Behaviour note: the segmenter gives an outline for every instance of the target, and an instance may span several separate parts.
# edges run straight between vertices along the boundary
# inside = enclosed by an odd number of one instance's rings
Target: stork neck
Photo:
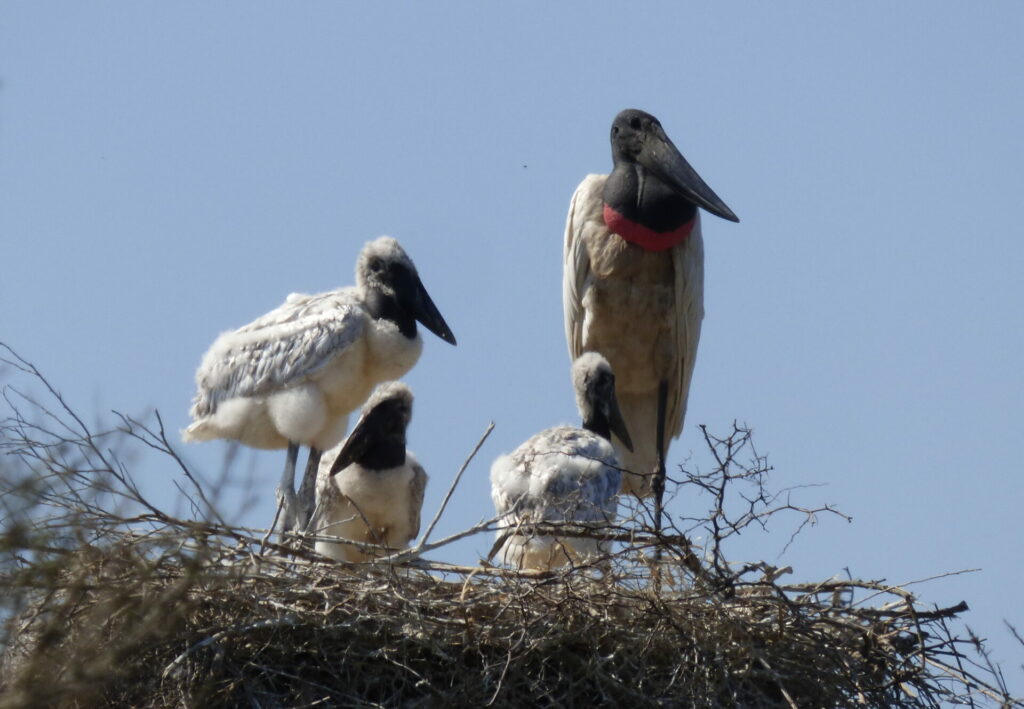
[[[631,243],[636,244],[647,250],[656,251],[666,250],[683,242],[691,233],[697,217],[697,207],[644,167],[632,162],[619,161],[607,179],[603,191],[603,218],[609,229]]]
[[[355,462],[366,469],[378,471],[394,468],[403,465],[406,459],[405,439],[384,438],[374,441],[367,449]]]
[[[394,295],[372,288],[368,288],[364,300],[365,308],[375,320],[387,320],[395,323],[402,335],[410,339],[415,338],[417,333],[417,326],[415,318],[406,310],[402,306]]]
[[[647,227],[624,216],[606,203],[603,208],[603,218],[606,225],[610,230],[628,242],[639,246],[645,250],[657,252],[667,250],[684,242],[690,235],[696,223],[696,214],[691,220],[668,232],[658,232]]]

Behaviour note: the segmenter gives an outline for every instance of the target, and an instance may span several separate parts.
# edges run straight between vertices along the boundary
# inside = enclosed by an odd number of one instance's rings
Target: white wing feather
[[[492,498],[499,516],[498,546],[499,558],[521,568],[552,568],[568,562],[570,557],[586,557],[601,553],[607,544],[597,539],[571,538],[560,539],[556,536],[526,534],[519,532],[522,525],[537,522],[563,522],[598,526],[608,524],[615,520],[621,476],[613,448],[607,441],[588,431],[569,427],[556,427],[535,435],[510,454],[498,457],[491,468]]]
[[[677,351],[683,355],[677,370],[676,387],[669,387],[670,396],[666,409],[666,437],[678,437],[682,431],[704,313],[703,298],[703,245],[699,210],[693,229],[685,244],[672,249],[675,276],[676,330]]]
[[[593,211],[593,199],[599,199],[607,175],[588,175],[579,185],[573,195],[566,223],[563,254],[563,303],[566,338],[569,350],[570,360],[574,360],[583,353],[583,338],[585,315],[582,299],[591,275],[591,266],[588,251],[582,235],[583,226],[586,220],[586,215]]]
[[[621,476],[613,449],[607,441],[588,431],[571,427],[556,427],[535,435],[510,454],[498,459],[492,469],[492,495],[498,515],[509,515],[518,521],[580,522],[609,521],[609,513],[614,514],[615,498],[620,486]]]
[[[289,385],[300,383],[320,370],[359,338],[363,330],[364,315],[354,288],[313,295],[293,294],[278,308],[235,331],[222,334],[206,354],[196,375],[197,391],[191,412],[194,419],[201,419],[214,413],[222,402],[236,397],[259,396]]]

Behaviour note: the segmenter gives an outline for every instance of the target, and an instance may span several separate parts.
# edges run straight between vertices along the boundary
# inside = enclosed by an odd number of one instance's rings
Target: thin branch
[[[443,500],[437,512],[416,547],[416,551],[422,551],[429,537],[444,511],[454,491],[467,467],[495,427],[493,420],[489,425],[467,458],[458,471]]]

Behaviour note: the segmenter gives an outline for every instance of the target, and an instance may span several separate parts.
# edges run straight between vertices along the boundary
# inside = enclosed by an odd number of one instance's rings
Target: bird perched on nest
[[[205,355],[196,374],[197,391],[191,411],[194,422],[182,432],[185,441],[202,441],[225,437],[256,448],[271,449],[288,447],[286,464],[277,492],[282,511],[280,529],[304,529],[313,509],[315,479],[322,451],[336,445],[344,436],[350,412],[361,406],[378,383],[403,376],[418,360],[422,347],[417,321],[446,342],[456,345],[456,339],[425,289],[412,261],[395,238],[381,237],[364,245],[356,264],[356,286],[313,295],[291,294],[281,306],[240,329],[220,335]],[[310,447],[308,463],[297,499],[293,487],[299,445]]]
[[[498,458],[491,467],[492,499],[500,519],[495,548],[503,561],[527,569],[548,569],[560,566],[582,557],[592,557],[604,551],[604,544],[592,538],[539,535],[519,531],[522,525],[541,522],[578,524],[584,526],[610,524],[616,516],[617,496],[621,482],[618,459],[609,439],[613,432],[627,449],[631,446],[629,433],[619,411],[615,393],[615,377],[607,360],[597,353],[589,352],[578,357],[571,368],[578,409],[582,418],[582,428],[563,426],[548,429],[533,436],[511,453]]]
[[[633,452],[614,439],[624,470],[623,491],[642,497],[656,495],[655,526],[660,526],[667,440],[681,433],[703,316],[703,247],[698,207],[730,221],[739,220],[688,164],[653,115],[631,108],[616,115],[610,132],[614,168],[610,175],[588,175],[573,194],[565,230],[563,286],[565,329],[571,358],[594,350],[608,358],[617,376],[617,397],[633,439]]]
[[[412,453],[406,450],[406,430],[411,419],[413,398],[411,390],[402,382],[388,382],[380,386],[364,404],[360,419],[347,439],[337,450],[336,456],[330,450],[321,462],[317,482],[317,510],[313,525],[318,535],[315,551],[336,560],[354,562],[370,560],[375,555],[354,545],[326,540],[325,535],[396,549],[406,547],[418,534],[427,475]]]

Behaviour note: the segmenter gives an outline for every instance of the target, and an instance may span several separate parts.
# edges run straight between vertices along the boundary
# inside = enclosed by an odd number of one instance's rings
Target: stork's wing
[[[414,475],[410,483],[410,501],[411,505],[410,514],[410,542],[418,536],[421,523],[421,512],[423,504],[426,486],[428,477],[423,467],[417,463],[413,463],[412,467]]]
[[[582,300],[591,275],[591,266],[588,252],[583,236],[586,225],[601,213],[601,194],[607,175],[588,175],[577,188],[572,198],[566,224],[563,255],[563,302],[565,330],[570,357],[573,361],[583,353],[583,342],[585,313]]]
[[[592,432],[572,427],[558,427],[545,431],[548,455],[559,454],[557,458],[539,460],[540,467],[552,466],[556,474],[548,474],[543,497],[543,519],[549,520],[583,522],[605,521],[607,509],[619,490],[621,479],[613,449],[609,443]]]
[[[703,247],[699,211],[693,230],[685,243],[672,249],[675,278],[675,303],[678,316],[676,334],[677,352],[683,353],[677,372],[676,387],[670,387],[666,413],[666,436],[676,437],[680,435],[685,417],[689,389],[694,368],[704,310],[703,303]]]
[[[211,415],[223,401],[240,396],[259,396],[285,386],[298,383],[314,374],[358,340],[363,330],[364,314],[353,290],[342,290],[314,295],[292,294],[281,306],[238,330],[222,334],[206,354],[196,374],[197,390],[191,413],[195,420]]]

